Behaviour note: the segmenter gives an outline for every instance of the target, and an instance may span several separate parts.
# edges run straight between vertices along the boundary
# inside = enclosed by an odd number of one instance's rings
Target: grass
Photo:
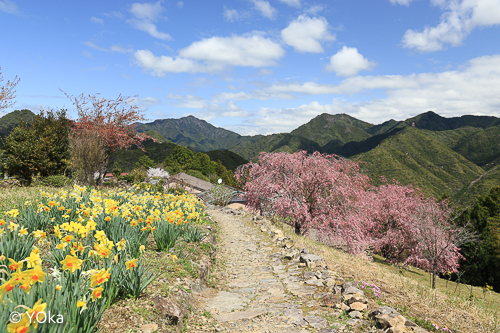
[[[0,213],[13,209],[22,205],[27,201],[32,201],[41,198],[40,191],[43,191],[47,193],[56,193],[61,189],[59,188],[50,187],[44,186],[38,187],[24,187],[2,188],[0,191]]]
[[[419,318],[423,320],[428,319],[441,327],[447,327],[455,333],[482,333],[489,332],[500,333],[500,295],[493,292],[483,293],[483,289],[455,283],[437,278],[435,291],[430,288],[429,273],[412,267],[407,271],[400,272],[400,268],[386,263],[382,258],[378,257],[372,262],[362,258],[353,256],[320,243],[312,239],[296,235],[292,227],[278,222],[272,222],[282,229],[285,235],[293,240],[298,248],[306,247],[311,253],[319,255],[325,260],[329,269],[338,273],[345,279],[349,278],[358,281],[377,285],[381,290],[377,303],[391,306],[397,308],[409,318]],[[473,295],[470,299],[471,290]]]

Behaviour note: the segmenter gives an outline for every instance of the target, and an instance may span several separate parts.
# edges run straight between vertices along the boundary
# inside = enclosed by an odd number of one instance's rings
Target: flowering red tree
[[[16,76],[12,81],[8,80],[4,85],[0,85],[0,110],[9,107],[14,103],[12,102],[15,97],[14,92],[15,94],[15,90],[14,90],[20,79]],[[1,66],[0,68],[0,84],[3,80],[3,75],[2,77]]]
[[[304,150],[292,154],[284,153],[262,153],[257,163],[250,163],[236,172],[237,180],[244,180],[245,199],[252,210],[279,216],[294,227],[296,232],[302,234],[313,228],[319,231],[318,235],[329,242],[340,242],[348,247],[351,252],[358,252],[367,241],[366,227],[364,225],[367,221],[360,212],[361,199],[365,189],[368,185],[368,177],[359,173],[357,163],[331,155],[321,154],[316,152],[309,156]]]
[[[145,119],[139,107],[133,104],[133,99],[120,95],[113,100],[103,98],[98,95],[81,95],[74,97],[65,93],[75,106],[78,112],[78,118],[73,124],[71,133],[72,145],[72,164],[78,180],[83,183],[92,184],[98,174],[97,181],[101,182],[106,172],[109,156],[114,150],[121,148],[128,148],[134,145],[142,148],[142,143],[148,136],[136,132],[134,123]]]

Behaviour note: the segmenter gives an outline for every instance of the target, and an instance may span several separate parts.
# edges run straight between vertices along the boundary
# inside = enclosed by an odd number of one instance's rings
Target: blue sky
[[[345,113],[376,125],[390,119],[401,120],[431,110],[446,117],[468,114],[500,116],[500,0],[232,0],[194,0],[146,2],[120,1],[22,1],[0,0],[0,20],[1,36],[0,65],[5,82],[19,76],[15,106],[0,111],[0,116],[16,109],[28,108],[32,110],[66,108],[76,117],[72,104],[59,89],[71,95],[100,93],[102,97],[113,99],[120,95],[137,96],[133,102],[145,109],[145,117],[151,120],[193,115],[221,127],[246,135],[288,132],[322,113]]]

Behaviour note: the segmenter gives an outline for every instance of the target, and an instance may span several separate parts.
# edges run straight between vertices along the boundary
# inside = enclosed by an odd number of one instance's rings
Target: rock
[[[321,329],[319,328],[324,328],[327,326],[327,322],[325,318],[319,316],[309,315],[304,317],[304,320],[307,321],[308,324],[314,328]]]
[[[201,293],[208,288],[204,285],[204,284],[200,279],[196,279],[196,280],[192,282],[190,286],[190,290],[195,293]]]
[[[310,254],[310,252],[305,248],[304,247],[301,251],[302,254]]]
[[[282,231],[278,229],[276,229],[271,231],[273,236],[273,240],[275,241],[280,238],[284,238],[284,235]]]
[[[293,241],[288,239],[288,240],[285,241],[283,246],[286,250],[287,249],[293,248]]]
[[[158,330],[158,325],[154,323],[150,323],[152,324],[146,324],[141,326],[140,329],[143,333],[151,333],[157,330]]]
[[[355,302],[359,302],[361,303],[368,304],[368,300],[365,298],[359,297],[358,295],[354,294],[347,294],[342,297],[343,301],[348,305],[350,305]]]
[[[300,268],[306,267],[306,264],[304,263],[299,263],[298,266]]]
[[[341,286],[344,284],[344,279],[340,277],[337,277],[335,281],[336,281],[336,285]]]
[[[291,294],[295,296],[304,297],[309,297],[313,295],[316,292],[317,288],[313,286],[300,286],[300,285],[296,287],[289,286],[288,288]]]
[[[318,279],[314,277],[310,279],[305,281],[305,284],[310,285],[318,286],[319,287],[323,286],[323,281]]]
[[[405,328],[407,327],[403,325],[399,325],[394,327],[389,328],[387,332],[390,333],[398,333],[411,332],[411,329]]]
[[[174,325],[182,324],[182,320],[186,313],[187,308],[167,298],[162,297],[158,296],[153,298],[154,308],[156,310],[165,318],[169,319]]]
[[[298,309],[284,309],[283,312],[283,316],[288,318],[291,319],[291,323],[297,326],[301,326],[306,324],[306,323],[303,318],[304,318],[302,310]]]
[[[392,314],[383,314],[375,316],[376,319],[380,326],[384,328],[395,327],[401,325],[405,326],[406,319],[402,316],[398,314],[390,313]]]
[[[369,307],[365,304],[360,302],[355,302],[350,305],[350,308],[353,310],[362,312],[367,310],[368,308]]]
[[[254,311],[251,310],[247,311],[239,311],[235,312],[225,313],[218,315],[214,315],[214,318],[219,321],[226,322],[231,322],[239,320],[247,319],[251,319],[266,313],[265,311]]]
[[[366,320],[358,319],[352,319],[348,321],[347,324],[353,326],[361,325],[368,326],[370,325],[370,322]]]
[[[353,287],[348,287],[347,289],[343,289],[342,294],[343,295],[351,294],[356,295],[362,297],[364,294],[365,293],[361,290],[357,288]]]
[[[333,294],[328,294],[324,296],[323,296],[321,300],[323,306],[334,308],[336,305],[341,303],[341,299],[339,296],[331,295]]]
[[[337,333],[339,332],[335,329],[331,328],[324,328],[326,329],[322,329],[317,332],[319,333]]]
[[[363,314],[359,311],[351,311],[349,314],[350,317],[354,319],[361,319],[363,318]]]
[[[300,257],[300,262],[306,263],[311,262],[318,262],[323,260],[320,256],[312,254],[306,254],[302,253]]]
[[[341,310],[345,311],[349,311],[350,309],[351,308],[347,305],[343,303],[339,303],[341,304],[337,304],[336,307]]]
[[[378,316],[376,315],[387,314],[398,314],[396,310],[393,308],[388,306],[384,306],[373,310],[369,312],[368,316],[371,318]]]
[[[337,286],[333,288],[333,293],[336,295],[341,295],[341,289],[342,291],[341,287]]]
[[[283,257],[284,257],[284,259],[292,260],[298,258],[300,254],[297,249],[292,249],[292,250],[285,253]]]
[[[262,226],[260,230],[262,231],[260,232],[267,232],[267,228],[264,226]]]
[[[335,279],[331,278],[327,279],[324,282],[325,286],[329,288],[334,287],[335,285]]]
[[[344,283],[343,284],[342,286],[343,290],[344,290],[350,287],[353,287],[358,288],[359,284],[358,282],[354,281],[349,281]]]
[[[304,279],[309,279],[315,276],[315,273],[311,271],[306,271],[308,272],[304,272]]]
[[[306,262],[306,266],[312,269],[316,268],[316,262]]]

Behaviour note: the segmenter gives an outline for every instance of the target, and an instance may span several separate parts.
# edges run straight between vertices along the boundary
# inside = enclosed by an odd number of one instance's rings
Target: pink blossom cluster
[[[441,327],[441,329],[438,325],[431,322],[431,324],[434,328],[436,331],[440,331],[444,332],[453,333],[452,330],[449,329],[445,327]],[[430,320],[431,319],[427,318],[425,320],[430,322]]]
[[[418,190],[410,186],[403,186],[397,183],[390,183],[377,187],[372,186],[368,177],[359,172],[358,163],[333,155],[302,152],[291,153],[261,153],[258,163],[249,163],[235,173],[241,187],[247,192],[244,196],[250,209],[261,214],[266,214],[279,217],[294,227],[297,233],[305,234],[313,229],[320,240],[329,245],[340,247],[354,254],[362,254],[364,249],[371,245],[377,253],[382,254],[389,262],[411,264],[437,273],[449,271],[456,272],[458,268],[458,261],[461,257],[459,249],[454,243],[454,232],[450,222],[453,211],[443,202],[439,203],[432,198],[424,198]]]
[[[370,284],[363,282],[361,282],[360,285],[361,290],[365,289],[366,288],[372,288],[375,297],[380,297],[380,288],[374,284]]]

